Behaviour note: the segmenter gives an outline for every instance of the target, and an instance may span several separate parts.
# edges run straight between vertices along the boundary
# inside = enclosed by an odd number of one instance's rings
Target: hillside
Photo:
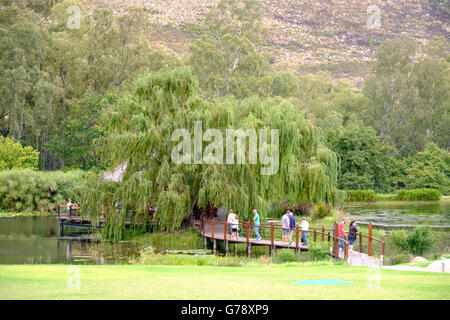
[[[268,31],[265,40],[266,50],[273,54],[275,66],[283,67],[295,72],[326,70],[331,72],[335,78],[345,78],[358,85],[367,71],[376,49],[383,40],[406,34],[413,36],[423,44],[433,36],[443,36],[450,39],[450,0],[277,0],[262,0],[263,10],[263,21]],[[208,11],[217,4],[219,0],[133,0],[129,1],[115,0],[84,0],[86,6],[90,9],[97,7],[109,7],[119,13],[127,6],[145,7],[150,13],[151,21],[156,31],[152,39],[156,45],[165,47],[181,55],[185,53],[198,34],[198,28]],[[368,29],[366,20],[375,13],[366,13],[369,5],[377,5],[380,9],[381,25],[379,29]]]

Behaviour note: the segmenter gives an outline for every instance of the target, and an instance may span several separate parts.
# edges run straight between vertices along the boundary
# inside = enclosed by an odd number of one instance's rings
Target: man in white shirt
[[[305,244],[303,245],[307,245],[307,232],[309,228],[309,223],[307,222],[305,216],[304,218],[303,216],[301,225],[302,235],[302,239],[301,241]]]

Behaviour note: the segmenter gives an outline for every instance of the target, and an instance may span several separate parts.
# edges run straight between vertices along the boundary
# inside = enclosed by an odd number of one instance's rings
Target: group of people
[[[282,241],[291,245],[293,241],[292,239],[292,235],[296,227],[296,222],[292,211],[289,210],[288,209],[282,217],[282,226],[283,232]],[[300,226],[301,228],[301,242],[305,245],[307,245],[307,233],[309,228],[309,224],[305,217],[302,217],[302,222]]]
[[[239,236],[238,231],[239,233],[239,218],[237,214],[232,211],[234,210],[230,210],[227,219],[228,229],[232,239],[236,240]],[[254,212],[253,213],[254,231],[256,236],[256,240],[260,240],[262,239],[259,233],[260,221],[260,217],[256,209],[252,211]]]
[[[352,252],[353,250],[353,244],[356,239],[358,230],[358,226],[355,221],[356,220],[351,220],[349,227],[348,236],[349,247],[349,251]],[[346,219],[344,217],[341,222],[338,226],[338,236],[341,240],[339,242],[339,248],[340,250],[344,250],[344,242],[346,233],[345,228]]]
[[[282,219],[282,227],[283,231],[282,242],[292,244],[292,234],[296,227],[296,222],[292,211],[287,210]],[[237,214],[230,210],[227,219],[228,229],[232,239],[236,240],[239,236],[239,218]],[[261,240],[262,238],[259,233],[260,223],[260,216],[256,209],[254,209],[253,212],[254,232],[256,236],[256,240]],[[309,224],[304,216],[302,219],[301,228],[302,232],[301,241],[307,246],[307,233],[309,228]]]

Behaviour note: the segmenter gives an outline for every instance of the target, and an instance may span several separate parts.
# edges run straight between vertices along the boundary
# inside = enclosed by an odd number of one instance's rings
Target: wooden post
[[[211,233],[211,238],[214,239],[214,220],[212,220],[211,223],[212,228]]]
[[[271,223],[271,240],[272,254],[274,251],[274,226],[272,221]]]
[[[226,257],[229,257],[230,254],[229,249],[229,242],[227,241],[225,241],[225,245]]]
[[[299,228],[297,224],[296,226],[296,230],[295,228],[296,232],[296,250],[298,253],[299,247]]]
[[[359,252],[362,253],[362,232],[360,232],[359,235]]]
[[[316,230],[314,227],[314,242],[316,242]]]
[[[204,220],[202,217],[200,225],[201,229],[201,235],[204,236]]]
[[[216,247],[217,243],[216,245],[216,240],[214,237],[213,242],[213,254],[216,254]]]
[[[338,229],[338,226],[336,222],[334,222],[333,227],[333,231],[334,249],[334,255],[335,259],[338,259],[339,253],[337,232],[338,232],[337,227]]]
[[[247,228],[246,239],[247,247],[249,243],[250,231],[250,222],[247,222]]]
[[[250,243],[248,243],[247,247],[248,253],[248,257],[251,258],[252,254],[252,244]]]
[[[348,259],[348,242],[346,241],[344,241],[344,260],[347,261]]]
[[[273,226],[273,222],[271,222],[270,225],[270,244],[273,248],[273,232],[274,234]]]
[[[237,256],[237,250],[236,243],[234,243],[234,255]]]
[[[322,228],[322,242],[324,242],[325,229],[323,225]]]
[[[372,225],[373,224],[369,223],[368,236],[368,256],[372,256]]]
[[[224,240],[226,243],[227,239],[227,223],[225,220],[224,225]]]
[[[204,248],[206,251],[207,247],[207,238],[208,237],[204,236]]]

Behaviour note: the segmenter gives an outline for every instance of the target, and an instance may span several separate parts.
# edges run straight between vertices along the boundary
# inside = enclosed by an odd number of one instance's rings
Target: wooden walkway
[[[216,245],[217,241],[224,241],[227,255],[229,255],[229,244],[240,243],[246,243],[248,255],[251,256],[251,250],[252,246],[265,246],[269,248],[271,254],[275,255],[277,248],[281,249],[286,248],[295,249],[297,252],[309,250],[309,246],[300,242],[302,231],[297,228],[293,232],[291,244],[277,240],[275,234],[278,229],[278,233],[282,230],[281,226],[273,224],[265,224],[260,226],[259,233],[266,229],[270,229],[270,239],[265,239],[257,240],[254,236],[254,226],[248,223],[239,223],[240,236],[236,238],[232,238],[228,232],[229,230],[228,224],[222,221],[210,220],[196,220],[194,223],[200,226],[200,233],[204,239],[206,248],[208,238],[213,244],[213,253],[216,253]],[[330,255],[338,259],[344,260],[349,264],[356,266],[365,266],[378,267],[382,266],[382,261],[384,253],[384,241],[379,239],[374,238],[370,235],[365,235],[359,234],[359,251],[348,251],[348,241],[344,240],[344,250],[341,250],[338,246],[340,240],[327,229],[323,228],[313,228],[307,232],[307,237],[308,243],[317,242],[325,242],[330,244]],[[381,255],[379,259],[372,256],[372,245],[373,241],[379,241],[381,245]],[[366,238],[368,243],[367,248],[368,253],[363,253],[363,239]],[[371,234],[371,225],[369,231]],[[357,244],[355,240],[355,248]],[[338,252],[337,256],[334,252]]]
[[[194,225],[198,225],[206,247],[208,238],[213,244],[213,253],[216,253],[216,249],[217,241],[223,241],[225,245],[226,254],[229,255],[229,244],[246,244],[248,256],[251,256],[252,246],[264,246],[268,247],[271,254],[276,256],[276,250],[286,248],[293,249],[299,252],[309,250],[309,246],[302,243],[301,238],[302,231],[297,227],[293,230],[291,243],[279,241],[282,230],[281,225],[274,223],[261,224],[259,232],[264,239],[256,240],[254,232],[254,226],[248,222],[239,222],[239,237],[233,239],[229,232],[229,227],[227,223],[222,221],[208,219],[194,220]],[[381,266],[383,262],[384,251],[385,247],[384,240],[372,237],[372,225],[369,223],[369,235],[358,234],[358,239],[354,244],[354,251],[349,252],[348,244],[348,240],[343,240],[344,250],[339,249],[338,245],[340,240],[335,234],[333,230],[337,230],[337,223],[333,229],[317,228],[310,228],[307,232],[307,238],[308,244],[319,242],[328,243],[330,248],[330,255],[335,258],[344,260],[351,265],[364,266]],[[64,227],[71,227],[93,229],[101,229],[104,222],[102,216],[99,220],[99,225],[95,227],[91,224],[90,218],[82,215],[79,208],[68,210],[65,205],[59,205],[57,218],[60,222],[60,234],[64,235]],[[373,243],[377,241],[380,245],[380,259],[373,257]],[[131,222],[126,222],[127,225],[131,225]]]

